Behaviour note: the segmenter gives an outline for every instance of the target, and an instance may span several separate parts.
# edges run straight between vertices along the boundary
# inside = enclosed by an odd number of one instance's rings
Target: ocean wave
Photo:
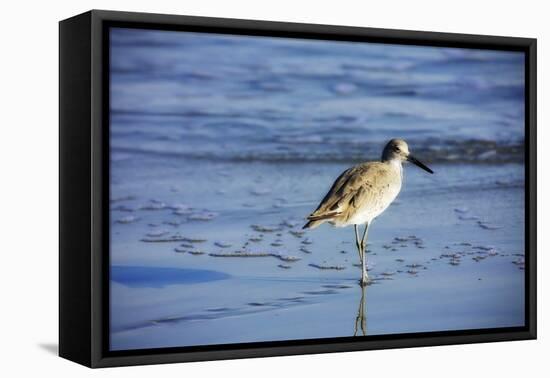
[[[156,143],[149,145],[130,146],[114,143],[111,151],[118,154],[145,155],[200,160],[236,162],[256,162],[279,163],[310,162],[357,162],[377,159],[380,155],[381,147],[380,143],[352,144],[341,142],[330,145],[319,143],[317,138],[302,140],[297,144],[284,144],[278,145],[273,143],[263,146],[259,145],[254,148],[243,149],[215,148],[206,148],[178,143],[177,146]],[[524,163],[524,142],[517,142],[504,144],[486,140],[438,141],[428,140],[423,143],[415,142],[413,151],[415,156],[428,163],[467,163],[484,164],[507,163]]]
[[[237,162],[259,161],[270,162],[355,162],[379,158],[384,143],[392,136],[406,139],[415,155],[428,162],[445,163],[484,163],[524,162],[524,65],[522,53],[483,50],[272,38],[116,29],[111,34],[111,140],[114,162],[126,161],[129,156],[141,155]]]

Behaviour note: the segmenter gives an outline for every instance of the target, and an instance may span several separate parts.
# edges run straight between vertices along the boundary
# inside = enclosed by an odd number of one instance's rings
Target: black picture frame
[[[59,22],[59,86],[60,168],[59,281],[59,356],[90,367],[101,367],[289,355],[456,344],[532,339],[536,338],[536,63],[536,39],[335,26],[122,12],[94,10]],[[520,51],[525,53],[525,182],[526,288],[525,305],[526,323],[524,327],[374,336],[268,342],[110,352],[108,348],[109,248],[108,200],[109,196],[109,85],[109,56],[107,31],[110,26],[136,27],[154,29],[334,40],[356,41]]]

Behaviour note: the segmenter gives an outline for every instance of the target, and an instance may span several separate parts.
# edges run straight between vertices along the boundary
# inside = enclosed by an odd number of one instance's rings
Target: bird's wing
[[[370,197],[374,195],[373,186],[374,182],[380,179],[380,174],[383,167],[380,163],[365,163],[353,167],[345,171],[336,179],[328,193],[325,196],[317,208],[308,218],[309,220],[329,219],[346,213],[349,208],[358,208]]]

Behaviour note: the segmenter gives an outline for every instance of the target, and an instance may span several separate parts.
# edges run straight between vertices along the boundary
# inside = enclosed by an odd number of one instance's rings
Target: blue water
[[[380,145],[392,137],[406,138],[414,152],[429,161],[521,162],[523,157],[524,123],[524,53],[479,50],[324,41],[123,29],[113,29],[111,33],[111,102],[112,142],[114,158],[123,153],[169,154],[192,158],[221,160],[304,161],[361,161],[365,155],[379,154]]]
[[[491,51],[121,29],[111,30],[111,266],[110,345],[113,350],[352,336],[360,308],[366,305],[367,335],[523,326],[524,322],[524,99],[524,59],[521,53]],[[369,275],[377,281],[362,293],[357,284],[359,272],[352,228],[337,229],[324,225],[301,236],[301,226],[340,173],[355,162],[377,159],[387,139],[398,137],[406,139],[412,152],[436,171],[433,176],[409,164],[404,167],[405,184],[397,200],[377,219],[369,233]],[[272,253],[262,257],[218,257],[226,253]],[[423,240],[422,245],[395,240],[412,235]],[[272,255],[297,257],[295,261],[284,261]],[[339,270],[317,268],[337,265]]]

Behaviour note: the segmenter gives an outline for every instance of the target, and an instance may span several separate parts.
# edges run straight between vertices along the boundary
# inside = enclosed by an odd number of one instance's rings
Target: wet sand
[[[301,231],[305,216],[313,210],[336,176],[349,165],[343,164],[315,163],[209,162],[154,156],[134,158],[130,155],[113,161],[111,217],[111,264],[114,270],[111,282],[111,346],[113,350],[347,336],[356,334],[356,321],[361,305],[362,292],[357,283],[360,275],[352,228],[334,228],[328,225],[306,232]],[[406,166],[404,187],[397,201],[373,223],[368,240],[368,267],[373,283],[364,290],[366,335],[519,326],[524,323],[523,167],[518,164],[435,164],[436,175],[428,175],[412,166]]]

